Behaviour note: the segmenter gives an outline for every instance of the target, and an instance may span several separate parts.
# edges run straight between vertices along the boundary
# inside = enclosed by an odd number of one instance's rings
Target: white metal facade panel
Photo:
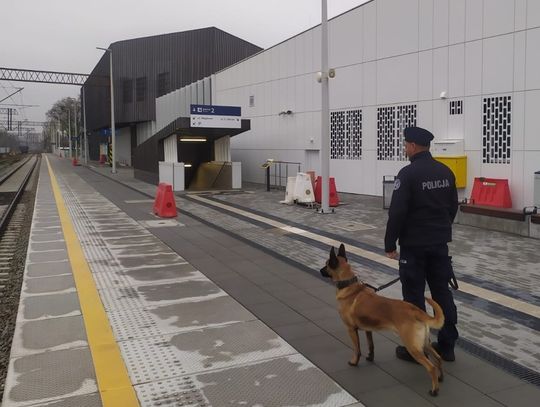
[[[465,51],[464,44],[458,44],[449,47],[449,78],[448,95],[450,98],[461,97],[465,95]]]
[[[513,89],[513,34],[512,34],[485,39],[483,42],[483,62],[482,89],[484,94],[511,92]]]
[[[515,30],[523,30],[527,28],[527,0],[515,0]],[[534,3],[539,4],[537,1]]]
[[[527,16],[527,28],[534,28],[540,26],[540,3],[536,0],[527,0],[526,10]]]
[[[463,113],[465,121],[465,135],[464,139],[465,143],[465,149],[468,155],[472,151],[480,151],[482,147],[482,138],[480,137],[482,133],[482,101],[480,96],[473,96],[464,98],[464,113]],[[468,158],[468,167],[472,161]],[[470,172],[469,168],[467,172]]]
[[[436,100],[432,102],[433,114],[433,125],[432,130],[434,135],[439,139],[443,139],[448,138],[448,117],[449,119],[448,110],[448,104],[447,100]]]
[[[373,1],[363,6],[364,11],[363,16],[363,34],[364,44],[363,48],[364,60],[365,62],[372,61],[376,60],[377,54],[377,30],[376,26],[377,16],[377,2]]]
[[[418,54],[409,54],[380,60],[377,63],[377,104],[381,105],[411,101],[418,99]]]
[[[433,99],[439,99],[440,95],[443,91],[448,93],[448,47],[434,49],[433,54]]]
[[[418,22],[419,18],[418,11],[418,0],[402,0],[398,2],[391,0],[379,0],[376,2],[377,8],[377,58],[379,59],[417,51],[418,47]]]
[[[531,182],[525,185],[523,200],[522,205],[531,205],[533,201],[534,197],[534,190],[532,186],[534,181],[534,172],[540,171],[540,152],[538,149],[535,151],[524,151],[524,159],[523,172],[522,177],[523,177]],[[530,187],[527,185],[531,185]]]
[[[419,0],[418,4],[419,6],[419,50],[431,49],[433,46],[433,0]]]
[[[363,84],[362,88],[363,96],[363,105],[375,105],[377,102],[377,62],[368,62],[363,65]]]
[[[349,66],[336,70],[336,77],[331,82],[331,86],[329,86],[330,104],[334,109],[340,108],[344,108],[362,105],[362,90],[361,86],[363,74],[363,65],[359,64]]]
[[[465,43],[465,95],[469,96],[481,94],[482,90],[482,40],[474,41]]]
[[[509,180],[509,185],[511,185],[512,191],[512,195],[513,201],[517,198],[517,202],[513,202],[513,206],[523,207],[524,205],[521,197],[524,195],[525,191],[524,184],[520,181],[524,175],[532,177],[534,171],[529,174],[525,175],[523,171],[525,160],[525,153],[522,151],[512,151],[512,161],[510,167],[511,176]]]
[[[465,20],[466,0],[453,0],[449,2],[449,43],[450,45],[464,42],[465,38]]]
[[[164,161],[167,162],[178,162],[178,155],[177,151],[178,145],[177,136],[174,134],[165,139],[164,142]]]
[[[360,7],[350,12],[342,15],[332,20],[329,24],[329,43],[334,44],[329,49],[329,66],[335,68],[355,64],[363,61],[363,25],[357,22],[362,21],[363,15],[363,7]]]
[[[466,41],[476,40],[482,38],[483,14],[483,0],[466,0],[466,25],[465,29],[466,33]]]
[[[537,29],[528,30],[526,40],[526,89],[539,89],[540,87],[540,28],[535,28]]]
[[[522,91],[525,89],[526,57],[526,32],[516,32],[514,35],[514,91]],[[538,55],[538,47],[536,50]]]
[[[540,90],[532,90],[525,93],[525,130],[524,149],[528,151],[533,150],[540,150],[540,121],[538,117],[540,109]]]
[[[512,111],[513,124],[512,129],[512,148],[513,152],[525,149],[524,148],[525,126],[525,92],[514,92],[512,95],[512,102],[513,100]]]
[[[227,162],[231,161],[230,152],[230,136],[225,136],[218,139],[214,141],[214,156],[215,154],[214,160],[221,162]]]
[[[433,52],[434,51],[430,50],[419,52],[418,59],[418,79],[418,94],[419,100],[431,100],[433,92]]]
[[[128,126],[127,128],[117,129],[116,134],[116,150],[117,148],[116,156],[116,160],[120,163],[131,167],[131,134],[130,129]]]
[[[514,8],[515,4],[514,0],[489,0],[484,2],[484,9],[483,32],[484,37],[489,37],[502,34],[505,34],[513,31],[515,22],[514,19]]]
[[[439,47],[448,45],[449,35],[449,0],[434,0],[434,4],[433,37],[433,47]]]

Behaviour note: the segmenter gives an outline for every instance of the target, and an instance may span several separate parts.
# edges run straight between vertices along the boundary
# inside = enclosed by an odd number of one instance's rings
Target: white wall
[[[164,146],[164,161],[171,163],[178,163],[178,137],[174,134],[163,140]]]
[[[430,129],[438,139],[463,138],[468,162],[468,188],[460,194],[469,197],[473,179],[480,176],[509,179],[515,208],[532,204],[534,171],[540,170],[540,121],[536,117],[540,109],[540,0],[375,0],[329,21],[329,46],[330,66],[336,68],[336,77],[330,81],[330,110],[362,109],[362,155],[360,160],[331,160],[331,176],[335,177],[339,191],[382,195],[382,175],[395,175],[407,161],[377,161],[377,107],[406,104],[417,104],[417,125]],[[267,158],[302,162],[305,167],[313,167],[313,157],[318,157],[320,146],[320,86],[314,79],[320,65],[320,27],[315,27],[213,76],[213,96],[215,104],[242,106],[243,118],[251,119],[251,130],[231,139],[233,161],[242,161],[243,178],[247,181],[263,182],[263,172],[259,167]],[[483,97],[512,96],[511,159],[510,164],[488,164],[482,162],[482,141]],[[463,100],[463,115],[449,115],[449,103],[454,100]],[[249,96],[254,96],[256,105],[249,107]],[[279,115],[290,109],[293,115]],[[448,99],[439,99],[444,90]]]
[[[175,120],[180,117],[190,117],[190,104],[200,104],[211,105],[211,78],[207,77],[182,88],[173,91],[156,99],[156,119],[155,132],[159,131]]]
[[[131,159],[131,138],[130,127],[125,128],[117,129],[116,136],[116,150],[117,148],[116,158],[117,162],[128,166],[132,166]]]
[[[150,121],[148,122],[138,123],[136,126],[137,141],[137,145],[141,144],[145,141],[152,137],[153,134],[155,134],[155,128],[156,126],[154,121]]]

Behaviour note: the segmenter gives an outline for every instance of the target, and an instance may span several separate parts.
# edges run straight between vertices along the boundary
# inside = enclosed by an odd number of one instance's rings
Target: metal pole
[[[83,133],[84,153],[84,162],[86,166],[88,163],[88,145],[87,140],[86,119],[86,109],[85,92],[84,85],[82,88],[82,93],[83,113],[83,127],[84,135]]]
[[[75,102],[74,109],[74,128],[75,148],[75,159],[78,159],[78,132],[77,113],[77,105]]]
[[[114,105],[114,98],[113,75],[113,62],[112,49],[109,49],[110,65],[110,82],[111,104],[111,121],[112,143],[112,174],[116,173],[116,139],[115,128]]]
[[[69,108],[68,109],[68,136],[69,154],[69,159],[73,158],[72,157],[72,147],[71,130],[71,118],[70,120],[71,112]]]
[[[328,64],[328,39],[327,16],[327,0],[322,0],[321,42],[321,59],[322,65],[321,76],[322,94],[321,117],[321,173],[322,185],[321,194],[322,192],[320,213],[329,213],[329,146],[330,142],[329,137],[329,80],[328,73],[329,69]]]

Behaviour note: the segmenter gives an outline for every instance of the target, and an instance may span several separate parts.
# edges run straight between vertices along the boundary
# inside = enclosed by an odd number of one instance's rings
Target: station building
[[[436,138],[432,144],[432,152],[459,173],[460,198],[469,197],[474,179],[480,177],[509,180],[514,209],[534,204],[535,172],[540,170],[540,122],[537,117],[540,106],[540,2],[530,0],[373,0],[329,20],[329,61],[336,74],[330,81],[330,99],[331,117],[330,175],[335,178],[338,191],[374,195],[382,195],[384,176],[396,174],[407,162],[403,149],[402,129],[414,125],[430,129]],[[320,84],[316,81],[321,59],[321,31],[319,25],[261,52],[251,48],[253,54],[221,70],[217,69],[200,82],[193,81],[155,99],[155,121],[151,122],[153,136],[164,140],[176,134],[175,121],[188,120],[190,103],[241,107],[243,120],[249,120],[249,130],[221,140],[221,145],[212,149],[226,152],[218,159],[241,163],[242,180],[263,183],[265,179],[261,164],[270,158],[277,161],[298,162],[302,170],[320,170],[321,98]],[[179,143],[173,143],[180,150],[184,147]]]
[[[259,47],[216,28],[211,27],[201,29],[119,41],[110,45],[113,57],[113,70],[116,146],[116,159],[120,165],[134,166],[136,177],[152,183],[158,183],[158,162],[164,160],[164,148],[161,134],[156,134],[156,98],[172,91],[199,81],[199,86],[195,86],[194,99],[211,104],[209,80],[201,81],[205,77],[260,51]],[[107,143],[110,138],[110,122],[109,53],[105,52],[84,85],[84,99],[86,103],[87,129],[90,133],[89,138],[89,151],[90,159],[97,160],[107,152]],[[223,130],[213,132],[213,140],[230,133]],[[208,150],[200,153],[204,156],[212,156],[211,145]],[[248,129],[249,121],[243,121],[244,129]]]

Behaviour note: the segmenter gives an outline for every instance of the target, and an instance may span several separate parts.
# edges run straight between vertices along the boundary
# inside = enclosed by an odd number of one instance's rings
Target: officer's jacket
[[[452,240],[451,226],[457,212],[458,204],[457,191],[455,183],[455,176],[447,166],[433,159],[429,151],[425,151],[416,154],[411,159],[411,164],[403,168],[396,177],[390,208],[385,238],[385,252],[395,251],[398,238],[401,246],[427,246],[446,243]]]

